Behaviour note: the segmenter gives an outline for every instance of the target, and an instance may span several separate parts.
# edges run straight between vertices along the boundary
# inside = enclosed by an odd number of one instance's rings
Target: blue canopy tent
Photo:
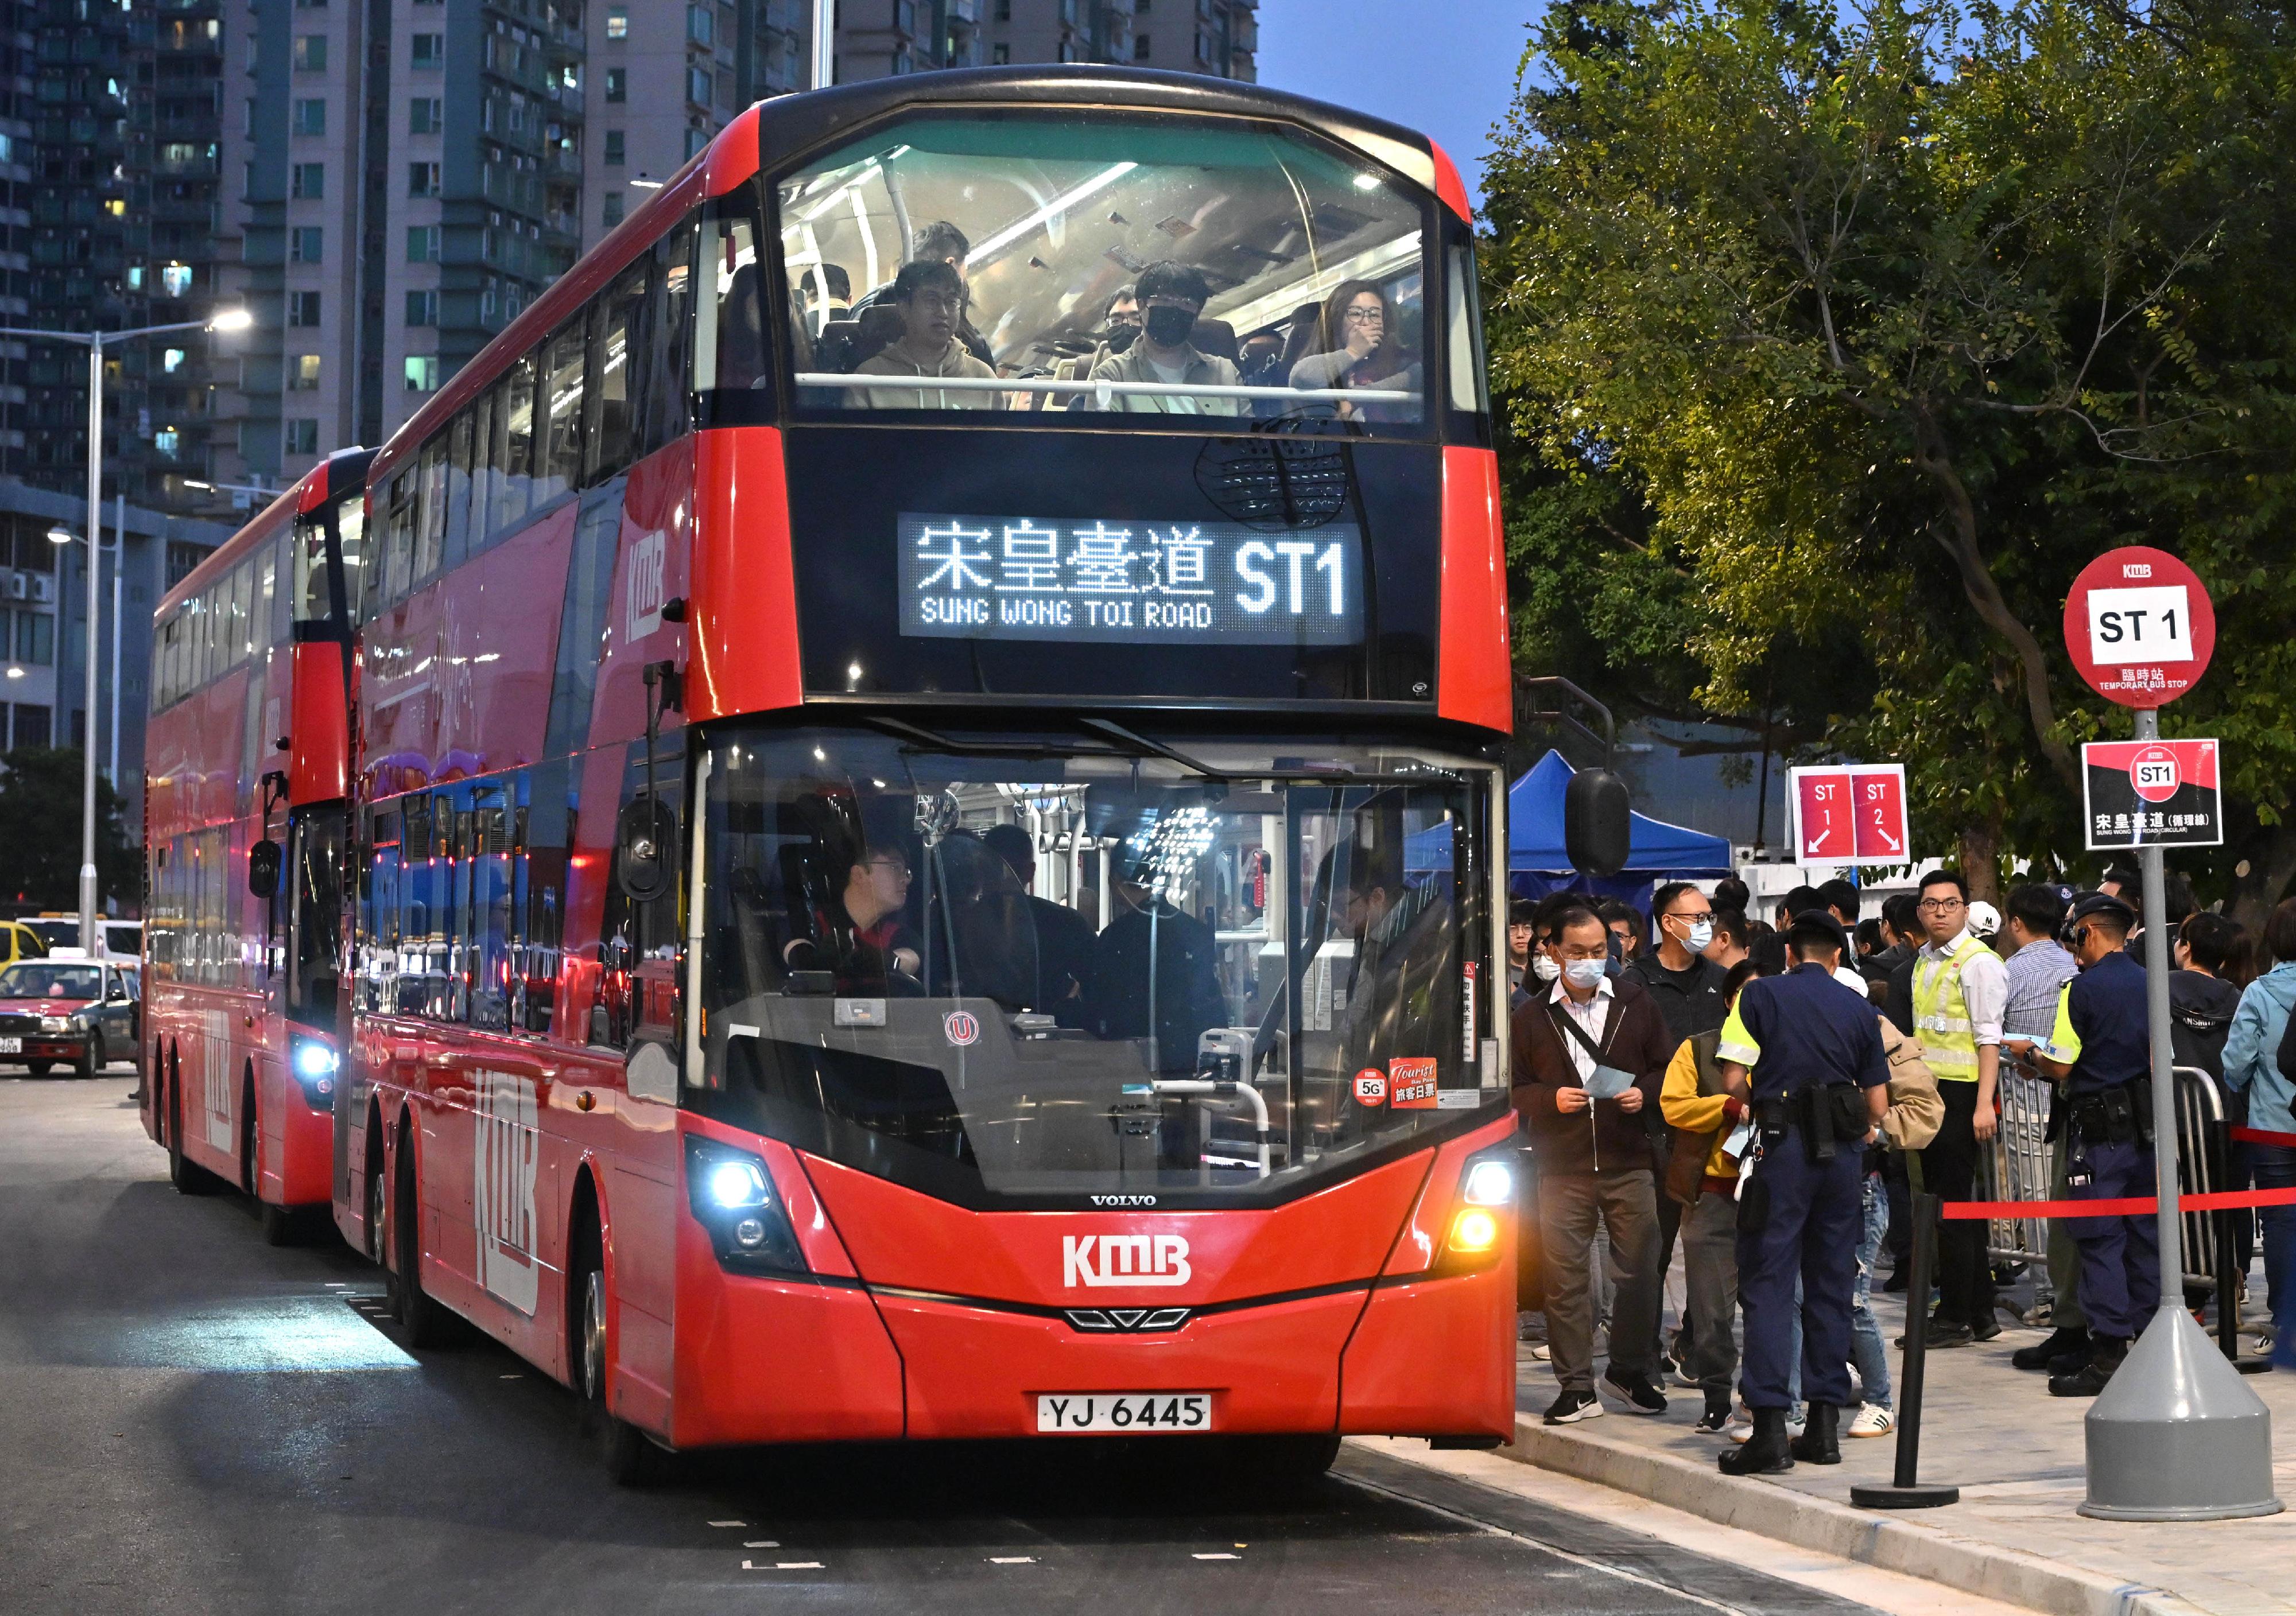
[[[1515,897],[1538,898],[1557,891],[1582,892],[1595,897],[1619,897],[1647,913],[1653,885],[1670,879],[1717,879],[1732,873],[1729,845],[1725,839],[1637,813],[1631,814],[1629,862],[1615,876],[1595,877],[1572,869],[1564,845],[1564,796],[1574,770],[1559,753],[1551,749],[1509,791],[1509,886]],[[1412,872],[1447,867],[1450,861],[1450,827],[1443,824],[1410,838],[1406,863]]]

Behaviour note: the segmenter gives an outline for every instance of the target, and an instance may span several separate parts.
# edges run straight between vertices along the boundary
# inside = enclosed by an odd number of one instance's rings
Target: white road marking
[[[713,1520],[707,1522],[710,1527],[720,1529],[738,1529],[745,1526],[747,1522],[738,1520]]]
[[[515,1374],[504,1374],[497,1377],[503,1380],[515,1380],[523,1378],[522,1375]]]
[[[1238,1561],[1242,1557],[1234,1553],[1222,1552],[1193,1554],[1192,1558],[1200,1561]]]
[[[1029,1564],[1037,1563],[1034,1556],[992,1556],[988,1559],[990,1563],[1004,1565]]]
[[[777,1541],[770,1540],[744,1541],[742,1547],[750,1549],[773,1549],[782,1547]]]

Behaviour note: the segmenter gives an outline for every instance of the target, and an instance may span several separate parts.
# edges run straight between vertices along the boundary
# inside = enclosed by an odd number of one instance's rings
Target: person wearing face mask
[[[1140,275],[1136,290],[1143,323],[1139,339],[1094,365],[1090,380],[1096,381],[1160,384],[1170,387],[1238,387],[1241,381],[1235,365],[1222,356],[1206,355],[1193,345],[1192,337],[1211,293],[1203,275],[1191,266],[1165,259],[1150,265]],[[1242,401],[1232,396],[1128,393],[1111,395],[1103,406],[1094,394],[1078,396],[1071,409],[1108,408],[1124,412],[1232,416],[1244,412]]]
[[[1561,1393],[1544,1416],[1551,1425],[1574,1423],[1603,1414],[1593,1367],[1594,1302],[1589,1257],[1597,1221],[1608,1230],[1607,1269],[1615,1287],[1603,1386],[1628,1414],[1663,1414],[1668,1401],[1652,1383],[1660,1296],[1654,1173],[1645,1113],[1656,1113],[1664,1072],[1673,1051],[1662,1016],[1640,982],[1607,975],[1608,931],[1594,911],[1575,906],[1557,916],[1550,950],[1561,973],[1554,986],[1516,1011],[1512,1024],[1514,1106],[1525,1118],[1538,1167],[1537,1188],[1549,1343]]]
[[[1535,905],[1528,900],[1517,899],[1510,902],[1507,935],[1507,972],[1511,1011],[1527,1001],[1535,935]]]

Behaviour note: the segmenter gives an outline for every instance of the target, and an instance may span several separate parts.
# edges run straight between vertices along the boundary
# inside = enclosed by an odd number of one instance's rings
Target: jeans
[[[2258,1208],[2267,1278],[2267,1296],[2276,1331],[2271,1359],[2276,1370],[2296,1370],[2296,1206],[2284,1205]],[[2252,1143],[2250,1147],[2256,1188],[2264,1189],[2296,1187],[2296,1148]]]
[[[1893,1408],[1890,1378],[1882,1335],[1870,1304],[1873,1276],[1888,1231],[1890,1212],[1887,1188],[1880,1174],[1868,1174],[1864,1182],[1864,1232],[1857,1253],[1858,1272],[1853,1294],[1851,1360],[1857,1371],[1863,1401],[1887,1409]]]

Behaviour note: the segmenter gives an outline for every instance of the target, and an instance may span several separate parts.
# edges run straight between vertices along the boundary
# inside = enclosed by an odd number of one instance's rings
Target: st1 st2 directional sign
[[[1788,799],[1793,814],[1797,862],[1900,864],[1910,861],[1904,765],[1857,763],[1791,769]]]
[[[2217,740],[2188,739],[2091,742],[2083,747],[2087,846],[2094,852],[2146,846],[2210,846],[2223,844],[2219,785],[2220,753]]]

